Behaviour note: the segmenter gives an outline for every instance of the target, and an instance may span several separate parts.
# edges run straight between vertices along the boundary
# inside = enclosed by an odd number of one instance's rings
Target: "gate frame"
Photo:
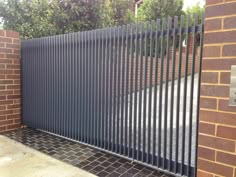
[[[159,92],[161,96],[165,89],[165,96],[163,99],[166,105],[162,106],[162,97],[158,98],[159,106],[159,112],[163,111],[164,118],[159,118],[158,141],[163,141],[164,149],[159,142],[158,155],[150,153],[150,145],[146,145],[146,141],[143,140],[143,148],[147,146],[147,151],[142,151],[142,155],[136,148],[131,149],[131,143],[127,141],[128,133],[127,127],[128,123],[125,124],[125,133],[126,133],[124,145],[120,145],[117,147],[123,151],[122,155],[113,152],[115,144],[115,140],[111,141],[111,128],[109,130],[109,139],[106,132],[104,137],[101,137],[99,141],[102,146],[97,148],[96,144],[94,130],[95,122],[90,115],[92,115],[91,111],[94,111],[94,107],[89,107],[94,105],[93,98],[90,94],[94,92],[96,94],[91,86],[94,70],[91,70],[93,66],[91,62],[94,56],[93,50],[97,51],[96,45],[98,40],[100,45],[99,37],[98,39],[96,35],[98,30],[85,32],[68,34],[56,36],[51,36],[38,39],[34,39],[29,41],[23,41],[22,45],[23,71],[23,96],[24,101],[23,109],[24,117],[23,121],[30,127],[60,135],[67,138],[93,147],[103,151],[129,159],[136,162],[170,174],[179,176],[179,172],[182,175],[195,176],[196,172],[196,166],[191,166],[192,150],[191,144],[194,144],[192,138],[192,126],[193,98],[195,71],[196,34],[200,33],[200,48],[203,43],[203,33],[204,23],[198,23],[198,17],[194,16],[194,25],[190,24],[190,17],[187,18],[187,26],[184,26],[184,18],[181,16],[181,26],[177,28],[177,18],[175,18],[175,24],[172,30],[172,18],[168,18],[168,27],[166,30],[166,21],[164,18],[163,21],[162,30],[150,32],[150,27],[153,27],[154,22],[151,23],[147,22],[148,28],[140,33],[136,32],[130,34],[130,30],[133,30],[134,26],[127,25],[126,34],[125,38],[128,43],[126,48],[124,43],[123,50],[127,50],[126,55],[126,60],[130,60],[130,51],[131,53],[131,63],[134,60],[134,49],[133,44],[135,36],[139,42],[139,37],[144,38],[146,42],[145,45],[145,54],[142,53],[142,59],[145,63],[144,68],[144,96],[143,119],[145,123],[143,136],[146,138],[146,133],[145,129],[147,129],[146,116],[147,109],[146,102],[147,95],[146,90],[148,86],[152,87],[152,82],[147,83],[147,66],[148,52],[151,50],[152,55],[152,48],[148,48],[149,41],[156,38],[161,44],[160,57],[161,73],[160,85],[162,89]],[[187,39],[187,44],[184,69],[184,97],[183,95],[184,102],[183,107],[176,110],[183,109],[184,112],[183,117],[183,122],[184,126],[180,129],[183,131],[182,140],[182,149],[181,158],[177,155],[177,156],[178,160],[175,162],[170,154],[167,158],[167,139],[168,95],[169,74],[170,50],[170,39],[172,35],[175,36],[179,35],[183,36],[185,33],[188,37],[190,34],[194,36],[193,42],[194,46],[192,48],[192,56],[189,55],[189,37],[185,38]],[[109,126],[106,122],[106,126],[112,127],[111,121],[112,109],[112,102],[108,98],[113,92],[112,79],[113,63],[111,59],[113,56],[113,38],[117,40],[125,37],[117,34],[113,36],[112,35],[119,27],[109,29],[99,30],[108,33],[107,37],[102,39],[102,44],[106,45],[106,57],[97,58],[107,61],[106,66],[106,73],[104,70],[106,79],[104,85],[105,89],[104,95],[106,96],[104,106],[107,110],[103,113],[107,122],[109,120]],[[80,63],[80,67],[86,73],[80,72],[86,77],[81,77],[83,81],[83,85],[81,94],[79,95],[85,97],[81,99],[78,95],[78,92],[72,99],[71,95],[75,93],[70,93],[71,89],[75,91],[74,84],[78,85],[78,82],[75,83],[70,79],[72,75],[71,70],[75,71],[75,62]],[[133,65],[131,64],[131,75],[129,71],[129,65],[126,69],[126,89],[125,108],[126,121],[131,122],[132,117],[128,110],[132,110],[133,105],[129,106],[128,100],[131,95],[133,82],[129,80],[129,75],[133,76]],[[190,126],[187,130],[186,125],[186,117],[187,95],[187,81],[189,66],[190,66],[191,70],[190,78],[191,76],[191,85],[189,89],[191,90],[190,99],[189,122]],[[83,118],[79,118],[80,112],[74,120],[72,116],[75,112],[70,113],[71,106],[78,102],[78,98],[80,98],[79,104],[86,104],[78,108],[82,110],[82,117],[86,117],[87,121]],[[54,118],[57,117],[58,112],[54,111],[58,109],[59,104],[58,97],[55,97],[55,92],[58,94],[59,92],[63,93],[60,104],[66,107],[66,112],[63,112],[63,116],[59,114],[59,121]],[[185,132],[189,131],[188,139],[189,145],[187,150],[189,155],[185,158],[185,138],[186,140]],[[152,131],[156,133],[157,132],[151,129],[151,114],[148,114],[147,121],[148,119],[149,138]],[[57,72],[62,73],[63,84],[60,85],[57,80],[61,78],[57,74]],[[54,66],[55,62],[66,67],[59,71],[59,67]],[[43,79],[34,71],[42,71],[42,69],[46,71],[42,75]],[[200,50],[199,70],[201,72],[201,66],[202,50]],[[36,111],[41,104],[42,115],[39,115]],[[179,71],[178,80],[182,79],[181,68],[179,65]],[[162,130],[162,120],[164,123],[164,137],[162,140]],[[79,46],[82,51],[80,53],[74,48]],[[165,87],[163,89],[163,78],[166,78]],[[151,109],[152,104],[149,101],[148,106],[148,110]],[[39,85],[43,87],[42,90],[37,91]],[[165,71],[162,66],[166,59]],[[169,141],[172,141],[173,136],[171,132]],[[172,90],[173,91],[174,84],[174,79],[172,79]],[[156,56],[157,64],[159,61],[159,55]],[[40,97],[37,95],[41,93],[46,96]],[[79,36],[83,38],[77,38],[77,43],[75,43],[75,38]],[[189,62],[190,57],[191,57],[193,61],[190,65]],[[151,166],[151,157],[155,160]],[[182,60],[182,53],[179,54],[180,60]],[[168,51],[165,58],[164,55],[166,49]],[[31,61],[35,58],[36,65]],[[38,81],[43,80],[43,86]],[[173,148],[169,145],[171,154]],[[173,105],[173,99],[170,100],[172,107]],[[133,133],[132,129],[129,129],[129,133]],[[56,80],[50,81],[51,78],[56,78]],[[159,54],[159,48],[157,48],[157,53]],[[199,97],[199,86],[198,88],[198,99]],[[174,54],[172,59],[175,60],[175,56]],[[154,57],[150,57],[152,62]],[[80,100],[85,99],[85,103]],[[124,130],[123,125],[120,129]],[[182,44],[179,50],[182,50]],[[53,90],[58,87],[59,90]],[[173,114],[171,118],[173,123]],[[173,124],[170,129],[173,130]],[[156,143],[155,146],[153,146],[156,151]],[[160,156],[163,151],[163,157]],[[59,60],[56,62],[55,57]],[[150,91],[149,96],[153,93]],[[158,42],[156,46],[160,46]],[[174,47],[176,47],[177,43],[175,43]],[[73,100],[75,96],[77,100]],[[137,134],[135,130],[133,134]],[[178,153],[178,149],[174,150]],[[134,157],[130,157],[132,153]],[[27,98],[27,93],[30,96]],[[77,124],[81,127],[76,127]],[[34,102],[36,98],[37,103]],[[78,132],[82,134],[77,135]],[[141,157],[137,156],[138,153]],[[96,38],[93,38],[95,34]],[[32,72],[30,74],[26,72]],[[200,77],[199,79],[199,85],[200,83]],[[179,93],[182,90],[178,90]],[[112,95],[114,98],[116,95]],[[170,156],[170,160],[167,159]],[[33,67],[33,73],[32,70],[32,65]],[[32,88],[27,91],[27,89]]]

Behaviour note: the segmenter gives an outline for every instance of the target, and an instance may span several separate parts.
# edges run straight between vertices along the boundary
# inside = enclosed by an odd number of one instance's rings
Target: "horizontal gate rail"
[[[99,149],[178,176],[196,176],[197,154],[197,139],[199,108],[199,100],[204,20],[195,15],[193,19],[189,17],[182,16],[137,24],[130,24],[117,27],[46,37],[23,41],[22,48],[23,123],[31,127],[73,140]]]

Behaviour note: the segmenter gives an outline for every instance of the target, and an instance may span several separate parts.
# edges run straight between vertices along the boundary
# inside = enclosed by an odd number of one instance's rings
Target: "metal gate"
[[[146,165],[177,175],[196,176],[197,135],[198,127],[198,114],[203,35],[203,19],[200,24],[197,15],[193,20],[182,17],[176,17],[149,22],[68,34],[22,41],[23,116],[23,123],[31,127],[49,132],[91,145],[102,150],[114,153]]]

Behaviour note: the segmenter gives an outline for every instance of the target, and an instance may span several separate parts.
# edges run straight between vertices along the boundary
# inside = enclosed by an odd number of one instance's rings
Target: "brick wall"
[[[147,83],[146,88],[150,87],[150,80],[152,76],[152,87],[153,86],[155,85],[155,80],[156,62],[158,62],[157,66],[158,74],[157,83],[160,84],[160,80],[161,62],[161,58],[157,58],[159,59],[157,61],[155,57],[153,58],[152,71],[152,75],[151,74],[151,59],[152,58],[148,57],[146,70],[147,76]],[[133,83],[132,81],[133,86],[133,90],[135,90],[135,68],[138,67],[137,76],[138,76],[137,81],[137,87],[139,91],[140,85],[140,80],[141,82],[140,75],[140,71],[142,71],[142,88],[144,88],[145,64],[145,56],[143,56],[142,62],[142,68],[140,67],[141,61],[140,63],[140,59],[138,59],[138,63],[136,64],[135,56],[134,55],[133,64]],[[175,55],[176,56],[175,63],[175,72],[174,77],[175,81],[178,77],[179,63],[179,52],[177,51]],[[185,77],[185,71],[186,53],[183,52],[181,58],[182,62],[181,67],[181,77]],[[173,55],[171,51],[170,50],[169,69],[169,76],[168,81],[172,80],[173,63],[172,56]],[[197,73],[199,72],[199,49],[201,48],[198,48],[195,56],[194,58],[195,64],[195,68],[194,72]],[[192,71],[193,54],[189,54],[188,57],[188,68],[187,75],[190,75]],[[166,82],[166,69],[167,61],[166,57],[164,57],[163,61],[163,82]],[[129,57],[129,81],[128,90],[130,87],[131,81],[131,62]],[[126,89],[126,67],[125,69],[125,86],[124,86]],[[127,66],[127,60],[126,58],[125,65],[126,66]]]
[[[202,69],[201,98],[200,103],[199,144],[198,148],[199,152],[198,157],[198,176],[214,177],[219,176],[236,177],[236,107],[232,107],[228,106],[229,100],[230,70],[232,65],[236,65],[236,0],[206,0],[205,38],[204,41],[204,55]]]
[[[20,90],[20,45],[19,34],[15,32],[9,31],[0,30],[0,132],[11,130],[20,127],[20,113],[21,109]]]

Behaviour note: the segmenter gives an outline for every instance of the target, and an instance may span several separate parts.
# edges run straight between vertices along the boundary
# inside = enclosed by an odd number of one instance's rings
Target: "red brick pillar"
[[[192,54],[193,46],[193,36],[191,35],[187,38],[189,38],[189,54]]]
[[[15,129],[20,127],[21,119],[21,106],[20,73],[20,46],[19,33],[11,31],[0,30],[0,132],[11,130]]]
[[[198,156],[198,176],[216,177],[217,176],[236,177],[236,107],[229,106],[229,97],[230,73],[231,65],[236,65],[236,0],[206,0],[206,10],[204,48],[204,55],[202,69],[201,97],[200,104],[200,114]]]

